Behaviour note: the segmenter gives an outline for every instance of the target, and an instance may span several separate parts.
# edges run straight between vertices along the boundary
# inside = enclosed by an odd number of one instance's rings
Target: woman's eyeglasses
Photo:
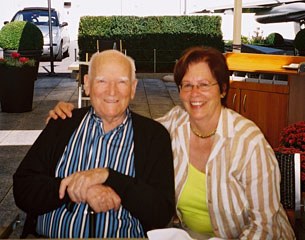
[[[188,92],[192,91],[195,86],[199,91],[200,91],[204,92],[209,91],[212,86],[217,85],[218,85],[218,82],[214,82],[216,83],[200,83],[195,85],[190,83],[182,83],[180,86],[180,90],[184,92]]]

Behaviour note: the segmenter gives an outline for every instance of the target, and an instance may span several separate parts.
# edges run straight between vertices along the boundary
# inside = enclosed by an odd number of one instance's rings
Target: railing
[[[122,52],[126,54],[134,59],[136,64],[137,72],[150,72],[154,73],[159,72],[172,72],[175,64],[177,60],[180,56],[181,52],[180,50],[170,50],[148,49],[124,49],[123,47]],[[74,49],[74,56],[76,62],[79,58],[79,54],[77,50],[78,49]],[[90,61],[90,56],[94,53],[87,53],[87,57],[81,57],[80,61],[86,61],[85,58],[89,58]]]

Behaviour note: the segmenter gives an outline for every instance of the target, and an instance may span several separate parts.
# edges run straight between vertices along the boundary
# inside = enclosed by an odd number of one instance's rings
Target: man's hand
[[[57,104],[53,109],[49,111],[49,114],[46,120],[46,125],[51,118],[52,118],[55,120],[57,120],[59,116],[61,119],[65,119],[67,117],[72,117],[72,110],[74,109],[74,105],[72,103],[64,102],[61,101],[57,103]]]
[[[120,198],[114,190],[108,186],[105,186],[101,184],[97,184],[89,188],[87,194],[87,201],[86,201],[90,206],[96,213],[103,212],[113,209],[117,211],[119,208],[121,204],[121,200]]]
[[[107,168],[96,168],[90,170],[78,172],[72,174],[61,181],[59,192],[59,199],[63,199],[65,195],[65,191],[67,190],[69,196],[72,201],[78,203],[82,202],[86,202],[88,189],[93,186],[97,184],[103,184],[107,179],[109,175],[109,172]]]

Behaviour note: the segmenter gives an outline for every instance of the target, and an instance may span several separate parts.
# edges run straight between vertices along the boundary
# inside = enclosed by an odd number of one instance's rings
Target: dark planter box
[[[1,66],[0,64],[0,94],[1,108],[3,112],[8,112],[12,113],[27,112],[32,110],[33,97],[34,87],[34,82],[37,77],[37,70],[36,66],[30,67],[28,66],[19,68],[15,67]]]

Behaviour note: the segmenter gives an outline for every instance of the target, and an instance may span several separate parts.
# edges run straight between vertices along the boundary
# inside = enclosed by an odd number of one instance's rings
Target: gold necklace
[[[203,139],[208,138],[214,135],[215,135],[217,128],[208,134],[206,135],[202,135],[193,129],[191,124],[190,123],[190,127],[193,133],[198,137],[203,138]]]

